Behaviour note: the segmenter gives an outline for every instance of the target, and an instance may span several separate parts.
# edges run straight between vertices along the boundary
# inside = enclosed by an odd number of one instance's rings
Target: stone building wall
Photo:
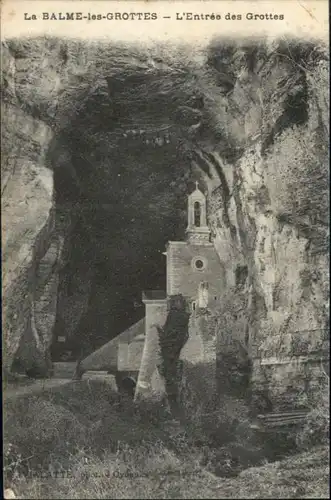
[[[159,391],[164,391],[164,388],[157,371],[157,365],[159,361],[159,343],[157,326],[162,327],[166,321],[167,311],[167,300],[145,300],[146,309],[145,324],[145,341],[141,361],[139,374],[137,384],[136,396],[150,394],[152,390]]]
[[[203,281],[209,282],[209,289],[210,297],[214,300],[219,301],[222,290],[225,286],[225,272],[222,266],[219,258],[214,248],[213,244],[195,245],[184,242],[169,242],[167,253],[167,294],[172,295],[180,293],[188,297],[196,297],[199,285]],[[202,270],[197,269],[194,264],[194,260],[201,259],[205,266]]]

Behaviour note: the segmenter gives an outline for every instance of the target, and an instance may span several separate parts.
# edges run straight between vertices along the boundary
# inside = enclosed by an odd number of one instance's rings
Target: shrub
[[[170,306],[166,321],[163,327],[157,327],[159,336],[159,341],[161,357],[162,362],[159,367],[160,373],[164,377],[167,395],[172,411],[177,413],[178,394],[180,374],[180,366],[179,359],[181,350],[187,341],[189,335],[188,330],[189,314],[186,310],[186,303],[182,294],[171,296],[169,303]]]
[[[315,445],[322,444],[329,445],[329,432],[330,410],[330,381],[329,376],[323,371],[324,378],[321,381],[319,388],[307,396],[307,401],[310,407],[304,426],[301,431],[297,434],[296,439],[297,445],[301,448],[308,449]]]
[[[159,401],[142,401],[138,405],[113,393],[110,387],[96,381],[84,382],[55,389],[37,396],[5,402],[5,487],[11,488],[19,498],[115,498],[219,498],[220,492],[223,498],[263,498],[268,491],[268,498],[288,498],[289,488],[285,482],[279,485],[279,478],[270,467],[252,469],[252,480],[238,477],[219,481],[215,475],[224,477],[236,475],[245,468],[264,462],[264,457],[253,433],[249,428],[248,409],[244,401],[225,395],[212,406],[201,375],[205,366],[185,366],[186,380],[191,392],[182,395],[186,414],[186,425],[172,427],[165,422],[164,409]],[[326,482],[325,464],[321,468],[319,457],[309,464],[312,475],[319,466],[319,486],[316,490],[323,498]],[[303,457],[302,469],[307,463],[308,458]],[[314,492],[314,487],[309,481],[309,490]],[[298,472],[296,467],[289,477]],[[281,489],[282,496],[277,492]]]

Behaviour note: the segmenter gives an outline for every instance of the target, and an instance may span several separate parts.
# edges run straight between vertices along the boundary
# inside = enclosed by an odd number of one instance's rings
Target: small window
[[[206,259],[203,257],[198,256],[194,258],[193,258],[191,263],[192,267],[194,270],[201,271],[205,270],[205,269],[207,265]]]
[[[196,303],[194,300],[192,303],[192,311],[195,311],[196,309]]]
[[[204,266],[204,264],[202,260],[201,259],[197,259],[195,262],[195,265],[197,269],[201,270]]]
[[[201,223],[201,207],[199,202],[195,202],[194,205],[194,224],[196,227],[200,227]]]

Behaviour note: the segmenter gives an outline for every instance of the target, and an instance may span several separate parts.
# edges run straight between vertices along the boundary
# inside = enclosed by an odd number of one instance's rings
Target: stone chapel
[[[143,300],[146,309],[145,322],[145,339],[138,380],[138,386],[147,387],[151,382],[156,363],[158,344],[156,324],[162,326],[166,320],[169,296],[182,294],[186,300],[191,313],[190,330],[190,337],[182,352],[182,357],[192,361],[206,361],[207,354],[204,350],[204,346],[199,331],[199,324],[194,319],[199,309],[207,309],[211,310],[219,304],[225,284],[225,272],[218,255],[211,240],[211,233],[207,223],[207,200],[205,195],[199,188],[198,182],[196,182],[196,189],[188,196],[186,237],[184,241],[168,241],[164,254],[166,258],[166,291],[147,291],[143,293]],[[209,351],[208,357],[212,356],[216,361],[216,351],[212,355]]]
[[[178,294],[182,294],[190,311],[189,338],[182,351],[182,358],[191,362],[212,361],[216,365],[216,346],[212,341],[207,347],[201,336],[201,332],[205,318],[198,313],[205,310],[212,311],[220,302],[226,279],[225,270],[211,240],[211,233],[207,223],[207,199],[196,182],[196,188],[188,197],[186,238],[182,241],[168,241],[164,254],[166,259],[166,290],[157,290],[143,291],[142,300],[145,305],[145,317],[126,330],[82,361],[82,370],[100,370],[105,369],[119,377],[133,377],[137,382],[137,389],[146,391],[155,386],[153,379],[157,378],[157,367],[159,352],[158,335],[157,326],[162,327],[166,320],[168,309],[169,297]]]

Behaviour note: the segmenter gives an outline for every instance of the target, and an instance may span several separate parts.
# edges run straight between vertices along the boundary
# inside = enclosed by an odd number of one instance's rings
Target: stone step
[[[104,370],[87,370],[84,375],[96,376],[105,377],[109,376],[107,377],[113,376],[108,374],[108,371]]]
[[[305,417],[307,414],[307,409],[302,411],[284,412],[280,413],[276,413],[264,414],[258,415],[258,418],[262,420],[268,421],[282,419],[287,419]]]
[[[71,379],[73,376],[76,368],[77,362],[53,362],[53,374],[52,378],[67,378]],[[102,370],[89,370],[83,373],[82,379],[91,379],[89,378],[98,379],[113,379],[114,377],[113,375],[108,373],[108,371]]]
[[[54,362],[53,365],[53,377],[56,378],[72,378],[76,368],[76,362]]]
[[[261,428],[276,428],[287,427],[295,425],[299,425],[303,424],[307,415],[308,410],[303,410],[301,411],[297,411],[277,413],[273,413],[261,415],[257,415],[258,426],[261,426]]]

